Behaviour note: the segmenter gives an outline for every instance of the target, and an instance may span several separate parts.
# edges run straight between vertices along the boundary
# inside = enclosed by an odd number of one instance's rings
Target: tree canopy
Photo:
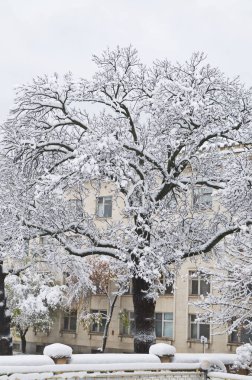
[[[8,163],[2,170],[7,185],[16,182],[9,194],[5,194],[4,211],[8,214],[3,225],[2,244],[5,250],[14,245],[9,225],[15,221],[15,235],[19,234],[24,241],[39,237],[49,236],[52,245],[61,247],[70,254],[84,258],[95,254],[114,257],[125,265],[133,282],[133,295],[136,324],[135,351],[146,351],[150,343],[154,341],[154,320],[155,298],[160,290],[164,290],[163,277],[168,284],[172,278],[172,272],[179,266],[183,259],[211,251],[217,253],[221,251],[220,242],[234,234],[238,237],[241,230],[252,225],[251,206],[251,90],[244,87],[237,78],[229,80],[219,70],[206,63],[204,54],[196,53],[186,62],[173,64],[166,60],[155,61],[150,68],[140,62],[135,49],[131,47],[112,50],[105,50],[100,57],[93,56],[97,71],[91,80],[83,79],[75,80],[71,73],[62,78],[57,75],[36,77],[31,83],[18,87],[16,104],[2,129],[4,146]],[[113,207],[120,210],[120,218],[99,218],[89,196],[99,197],[104,184],[109,184]],[[206,203],[209,193],[213,194],[214,204]],[[79,213],[70,198],[83,210]],[[200,212],[205,208],[210,208],[211,212]],[[20,244],[15,250],[20,252]]]

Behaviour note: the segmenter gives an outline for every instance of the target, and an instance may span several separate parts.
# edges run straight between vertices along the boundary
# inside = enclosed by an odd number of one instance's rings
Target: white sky
[[[142,59],[147,64],[158,58],[166,57],[171,61],[184,61],[195,51],[204,51],[208,56],[208,61],[213,65],[219,66],[229,77],[239,75],[248,86],[252,86],[252,0],[0,0],[0,81],[1,85],[0,98],[0,123],[5,119],[14,100],[14,87],[25,82],[29,82],[34,76],[54,72],[64,73],[70,70],[77,76],[88,77],[95,71],[91,59],[92,54],[98,54],[107,47],[126,46],[130,44],[137,48]]]

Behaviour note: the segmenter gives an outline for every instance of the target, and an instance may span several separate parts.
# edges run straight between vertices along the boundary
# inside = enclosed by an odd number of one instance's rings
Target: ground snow
[[[59,343],[53,343],[55,344],[51,344],[45,347],[43,353],[45,355],[47,355],[52,358],[60,358],[64,357],[69,358],[72,356],[72,348],[69,346]]]
[[[149,350],[149,354],[156,355],[160,357],[165,356],[173,356],[176,352],[176,350],[174,346],[164,343],[162,343],[152,344]]]

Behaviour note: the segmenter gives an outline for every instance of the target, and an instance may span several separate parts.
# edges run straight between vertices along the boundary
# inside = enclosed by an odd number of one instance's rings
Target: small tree
[[[36,273],[29,268],[29,269],[19,275],[20,276],[10,274],[7,276],[5,285],[8,303],[11,315],[11,323],[20,337],[22,352],[26,353],[26,334],[31,326],[36,330],[47,331],[53,323],[53,311],[60,306],[63,294],[61,286],[55,284],[51,277],[47,274]]]
[[[77,302],[81,301],[82,307],[79,319],[84,329],[89,330],[93,324],[102,325],[102,320],[106,320],[103,332],[102,343],[100,350],[101,352],[105,352],[110,324],[115,306],[118,296],[123,294],[127,289],[129,281],[124,269],[124,274],[122,268],[118,267],[118,263],[111,259],[99,257],[93,257],[88,259],[88,263],[90,271],[89,276],[89,289],[81,287],[79,287],[79,280],[75,272],[75,274],[69,276],[67,281],[68,287],[68,294],[75,294],[75,297],[68,297],[68,302]],[[106,314],[102,314],[101,312],[95,313],[90,312],[88,302],[93,294],[99,295],[104,295],[107,300],[108,309]]]

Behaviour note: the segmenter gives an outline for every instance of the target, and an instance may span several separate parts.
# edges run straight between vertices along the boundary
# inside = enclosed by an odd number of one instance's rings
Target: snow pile
[[[249,343],[247,343],[241,346],[236,349],[237,358],[234,362],[234,367],[239,368],[246,369],[250,369],[252,364],[252,345]]]
[[[212,372],[222,372],[226,373],[227,371],[225,366],[222,361],[215,359],[211,359],[207,360],[203,360],[200,364],[200,366],[203,371]]]
[[[64,358],[62,357],[70,358],[72,355],[72,348],[66,345],[59,343],[55,343],[45,347],[43,353],[45,355],[47,355],[52,358]]]
[[[156,355],[160,357],[165,356],[174,356],[174,355],[176,352],[176,350],[174,346],[164,343],[158,343],[151,346],[149,350],[149,354]]]

